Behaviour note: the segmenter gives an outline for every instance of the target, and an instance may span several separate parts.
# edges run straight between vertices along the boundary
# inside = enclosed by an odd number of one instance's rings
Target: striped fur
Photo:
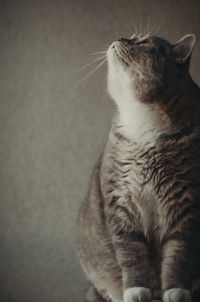
[[[121,105],[122,100],[116,100],[119,109],[115,114],[106,147],[94,170],[88,195],[81,207],[78,219],[78,251],[81,265],[87,276],[93,285],[88,293],[86,302],[116,301],[135,302],[135,301],[148,302],[153,298],[163,298],[163,302],[190,301],[193,293],[197,298],[200,288],[200,150],[200,94],[199,89],[188,75],[188,61],[187,65],[176,67],[177,76],[176,81],[180,81],[180,70],[183,83],[179,86],[174,81],[177,90],[175,95],[170,95],[167,87],[160,101],[148,103],[142,92],[143,100],[135,99],[138,94],[134,85],[134,96],[131,103],[132,90],[126,82],[122,85],[121,89],[126,86],[127,90],[124,95],[128,98],[123,100],[126,104]],[[131,111],[137,108],[138,112],[132,113],[136,121],[131,121]],[[110,83],[110,94],[115,84]],[[138,78],[128,72],[128,77]],[[117,81],[110,76],[110,81]]]

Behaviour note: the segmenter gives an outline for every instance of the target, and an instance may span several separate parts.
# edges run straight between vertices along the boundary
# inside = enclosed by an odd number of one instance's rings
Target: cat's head
[[[185,36],[175,44],[171,44],[167,41],[161,38],[154,36],[145,36],[141,37],[136,35],[129,39],[120,38],[113,42],[108,49],[107,53],[108,63],[108,88],[109,92],[113,98],[119,105],[125,98],[129,100],[136,99],[144,103],[152,102],[156,102],[162,99],[163,100],[168,97],[172,97],[184,84],[184,82],[189,73],[189,63],[191,54],[196,40],[195,35],[190,34]]]

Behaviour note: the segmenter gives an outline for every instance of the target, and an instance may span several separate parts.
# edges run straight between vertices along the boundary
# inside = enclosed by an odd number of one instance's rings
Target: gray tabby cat
[[[106,147],[94,170],[88,196],[81,207],[78,220],[78,250],[81,264],[92,285],[87,294],[86,302],[120,301],[131,302],[148,302],[161,297],[164,302],[190,302],[200,287],[200,89],[192,80],[189,73],[189,62],[195,42],[195,35],[187,35],[174,45],[161,38],[152,35],[143,37],[136,35],[130,39],[121,38],[112,43],[107,52],[108,64],[108,91],[116,103],[117,107]]]

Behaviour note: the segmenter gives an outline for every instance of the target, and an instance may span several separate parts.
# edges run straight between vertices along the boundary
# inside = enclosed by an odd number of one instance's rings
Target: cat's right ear
[[[196,41],[196,36],[193,34],[190,34],[186,35],[173,46],[173,51],[174,57],[176,62],[180,64],[185,64],[183,63],[187,62],[191,55]]]

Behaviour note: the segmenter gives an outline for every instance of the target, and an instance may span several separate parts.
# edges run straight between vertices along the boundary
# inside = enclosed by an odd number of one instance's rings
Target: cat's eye
[[[139,44],[139,45],[149,47],[151,45],[149,40],[145,40],[140,43]]]

